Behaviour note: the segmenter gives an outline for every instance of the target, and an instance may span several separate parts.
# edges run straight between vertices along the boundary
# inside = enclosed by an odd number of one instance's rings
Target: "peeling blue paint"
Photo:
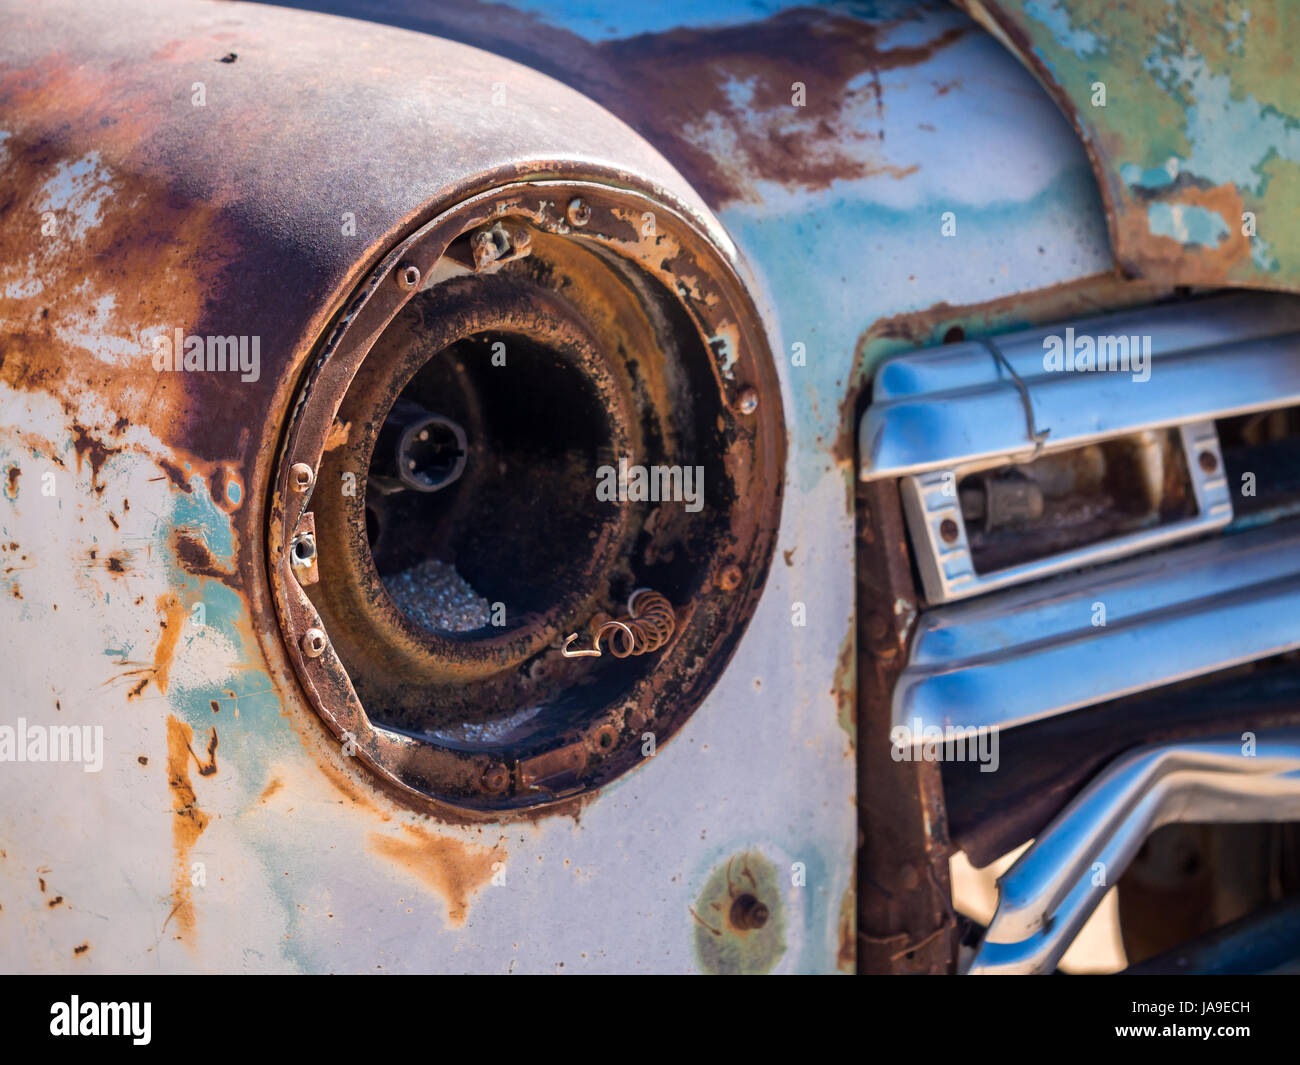
[[[1162,36],[1144,64],[1184,107],[1186,118],[1184,134],[1192,149],[1189,159],[1179,161],[1180,170],[1218,185],[1231,183],[1257,194],[1262,193],[1266,177],[1260,167],[1273,156],[1300,163],[1300,123],[1283,115],[1270,105],[1262,105],[1252,94],[1235,100],[1230,76],[1212,71],[1202,54],[1181,48],[1173,38]]]
[[[1164,165],[1145,169],[1134,163],[1125,163],[1120,166],[1121,179],[1131,187],[1149,190],[1156,190],[1168,187],[1173,184],[1178,175],[1179,161],[1177,157],[1170,157]]]
[[[1069,13],[1060,0],[1030,0],[1024,4],[1025,13],[1034,18],[1049,29],[1057,43],[1081,58],[1091,54],[1106,52],[1097,35],[1088,30],[1073,26]]]
[[[744,0],[704,0],[685,6],[670,0],[642,0],[638,4],[612,5],[601,0],[518,0],[511,6],[592,41],[611,40],[684,28],[720,27],[747,24],[794,8],[833,8],[855,17],[879,19],[905,18],[915,12],[916,0]]]
[[[1219,213],[1196,205],[1157,202],[1149,205],[1148,220],[1151,231],[1154,235],[1168,237],[1184,245],[1191,244],[1214,247],[1230,237],[1231,231],[1228,224]]]

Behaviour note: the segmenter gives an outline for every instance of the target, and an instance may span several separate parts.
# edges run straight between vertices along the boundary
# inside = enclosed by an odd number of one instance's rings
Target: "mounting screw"
[[[746,387],[740,393],[738,399],[738,408],[742,414],[751,415],[757,411],[759,404],[759,396],[757,390],[752,387]]]
[[[395,276],[398,285],[401,289],[409,291],[417,287],[421,278],[421,273],[418,267],[408,262],[404,262],[398,265]]]
[[[316,557],[316,544],[314,538],[311,534],[304,534],[294,539],[290,547],[291,560],[294,565],[302,567],[310,566]]]
[[[314,471],[308,464],[300,462],[292,465],[290,469],[290,485],[295,492],[304,493],[309,490],[314,482]]]
[[[511,234],[500,221],[487,225],[474,232],[471,242],[474,270],[479,271],[508,256],[519,257],[526,253],[531,243],[531,237],[522,228]]]
[[[510,775],[508,769],[501,763],[492,763],[487,766],[483,772],[481,782],[484,789],[491,793],[499,793],[504,791],[509,783]]]
[[[318,658],[324,651],[327,645],[327,637],[323,630],[316,628],[311,628],[302,636],[301,645],[304,654],[309,658]]]
[[[567,204],[566,215],[570,224],[576,227],[583,227],[589,222],[591,215],[590,207],[580,198],[575,198]]]
[[[767,906],[751,894],[745,893],[736,898],[732,905],[729,916],[731,924],[738,929],[745,930],[752,930],[762,928],[768,921],[770,914]]]
[[[869,617],[866,626],[866,633],[867,643],[870,649],[879,659],[891,659],[898,654],[898,641],[892,621],[882,614],[876,614]]]
[[[947,544],[955,543],[959,538],[960,534],[960,530],[956,522],[950,518],[946,518],[940,523],[939,532],[941,537]]]
[[[737,564],[729,564],[720,571],[717,580],[718,587],[725,591],[732,591],[739,587],[743,578],[743,572]]]
[[[1218,461],[1214,453],[1209,450],[1203,450],[1199,456],[1199,464],[1201,468],[1205,473],[1210,474],[1214,473],[1218,467]]]
[[[609,751],[616,745],[619,737],[619,730],[614,724],[607,722],[597,727],[591,734],[595,746],[598,751]]]

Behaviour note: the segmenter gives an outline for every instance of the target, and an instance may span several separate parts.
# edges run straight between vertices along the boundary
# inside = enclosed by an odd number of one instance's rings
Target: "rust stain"
[[[188,475],[179,465],[165,458],[154,456],[153,460],[177,489],[186,493],[191,493],[193,488]]]
[[[199,325],[206,303],[221,291],[220,276],[226,257],[216,250],[232,250],[231,227],[222,221],[219,204],[207,197],[186,197],[139,175],[140,165],[126,164],[157,136],[159,117],[168,113],[164,89],[143,84],[134,98],[115,77],[85,58],[57,54],[30,65],[0,71],[0,91],[10,131],[3,203],[8,216],[42,218],[40,196],[57,167],[95,155],[99,162],[86,183],[85,196],[113,201],[94,224],[79,229],[66,213],[47,234],[39,225],[11,225],[5,233],[6,259],[23,263],[45,283],[39,292],[10,301],[6,316],[7,345],[0,377],[18,390],[44,391],[62,398],[71,418],[83,393],[100,396],[106,409],[133,412],[132,420],[169,442],[200,428],[189,391],[194,382],[153,372],[151,346],[141,334],[141,309],[160,309],[159,326]],[[71,421],[79,466],[88,460],[96,490],[104,461],[119,449],[101,440],[95,428]],[[106,361],[68,333],[126,340],[134,349]],[[86,309],[104,300],[104,319],[91,318]],[[105,92],[105,86],[116,84],[124,93]],[[122,99],[134,99],[137,105],[121,107]],[[229,392],[232,405],[243,396]],[[87,270],[86,263],[107,265]]]
[[[15,465],[8,468],[7,473],[7,481],[5,489],[5,493],[8,498],[13,499],[17,498],[19,480],[21,476],[21,468]]]
[[[110,448],[92,434],[88,428],[74,420],[71,429],[77,462],[77,469],[79,473],[84,461],[88,461],[91,469],[92,477],[92,489],[98,493],[103,492],[104,486],[99,480],[99,476],[109,456],[120,452],[122,448]]]
[[[74,954],[79,955],[86,953],[90,948],[89,942],[86,942],[74,948]]]
[[[273,778],[259,797],[259,802],[264,804],[274,795],[284,787],[284,782],[278,778]]]
[[[712,205],[760,200],[753,183],[766,180],[805,190],[826,189],[833,182],[883,174],[902,179],[917,168],[893,168],[869,150],[883,141],[882,71],[917,65],[972,31],[971,27],[953,27],[921,45],[881,48],[881,37],[892,24],[869,23],[841,13],[797,8],[751,24],[713,29],[681,29],[611,41],[598,46],[601,53],[636,91],[625,93],[622,109],[638,108],[633,124],[673,160]],[[876,116],[877,128],[867,128],[863,111]],[[726,129],[725,139],[713,139],[709,130]],[[802,103],[795,104],[796,85],[804,86]],[[747,87],[739,98],[734,91],[737,84]]]
[[[191,747],[190,754],[193,756],[200,775],[205,777],[215,775],[217,771],[216,754],[218,743],[217,729],[213,725],[207,747],[207,762],[201,760]]]
[[[1122,271],[1131,276],[1176,277],[1184,283],[1213,285],[1223,283],[1233,266],[1251,259],[1250,239],[1241,230],[1239,223],[1245,208],[1240,191],[1232,183],[1206,188],[1180,184],[1152,200],[1176,207],[1199,207],[1218,214],[1226,223],[1227,237],[1214,247],[1181,243],[1173,238],[1151,232],[1146,205],[1120,211],[1113,221],[1117,238],[1115,242]]]
[[[189,859],[190,852],[209,823],[208,816],[199,808],[189,774],[189,761],[193,753],[191,747],[193,732],[189,725],[170,714],[167,719],[167,761],[168,783],[173,799],[173,842],[174,862],[173,889],[171,894],[172,908],[164,925],[175,919],[180,939],[192,935],[195,928],[195,915]]]
[[[393,862],[434,890],[446,902],[449,926],[462,927],[467,915],[471,896],[490,881],[494,872],[493,863],[504,862],[507,853],[500,847],[487,847],[433,834],[408,825],[402,825],[403,837],[376,833],[370,836],[370,848],[381,856]]]
[[[855,750],[857,733],[856,710],[856,682],[855,641],[853,627],[850,626],[841,647],[838,657],[830,693],[837,703],[837,721],[849,738],[849,755]]]
[[[169,674],[174,654],[187,613],[185,607],[177,597],[164,594],[158,598],[157,609],[165,616],[159,621],[163,631],[156,647],[151,677],[161,693],[166,694]]]
[[[350,422],[336,420],[332,423],[323,446],[323,451],[328,452],[342,446],[346,445],[349,441],[351,426]]]
[[[851,883],[843,895],[840,912],[838,929],[839,945],[837,955],[837,967],[840,971],[852,974],[856,972],[856,893]]]
[[[376,816],[384,823],[391,822],[394,812],[404,810],[422,815],[449,825],[462,825],[475,822],[486,824],[535,824],[552,818],[569,817],[577,827],[587,805],[597,800],[601,794],[599,790],[583,793],[545,807],[533,807],[510,811],[486,811],[476,814],[472,811],[460,810],[445,813],[440,810],[430,811],[427,804],[387,785],[377,776],[355,778],[335,764],[332,755],[324,753],[310,740],[310,733],[298,732],[300,741],[326,779],[343,797],[339,802],[345,802]]]
[[[884,136],[882,72],[918,65],[977,29],[973,26],[952,27],[918,44],[884,47],[884,38],[909,19],[866,21],[845,13],[810,7],[784,11],[754,22],[720,27],[686,27],[595,43],[526,12],[511,11],[506,19],[499,4],[476,2],[437,6],[408,2],[375,17],[392,24],[467,43],[532,66],[596,100],[656,146],[714,209],[733,202],[758,202],[758,182],[775,182],[792,189],[822,190],[835,181],[884,174],[901,179],[916,169],[890,166],[876,150]],[[796,82],[804,87],[801,106],[794,102]]]
[[[381,811],[380,806],[363,789],[363,785],[349,778],[347,774],[339,769],[324,758],[318,758],[317,763],[326,779],[343,797],[340,801],[356,806],[368,812],[378,814],[384,822],[390,820],[391,815]],[[367,780],[367,785],[374,786]]]
[[[196,576],[212,577],[237,590],[240,588],[238,577],[232,570],[220,567],[207,544],[190,528],[178,527],[171,532],[171,546],[180,565],[189,573]]]

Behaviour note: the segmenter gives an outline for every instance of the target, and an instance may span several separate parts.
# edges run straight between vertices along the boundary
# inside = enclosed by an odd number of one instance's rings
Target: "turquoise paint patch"
[[[591,41],[604,41],[665,32],[675,29],[734,26],[763,20],[785,11],[800,8],[832,8],[841,14],[864,19],[897,19],[914,15],[918,4],[913,0],[861,0],[845,3],[834,0],[703,0],[686,6],[672,0],[643,0],[639,4],[611,5],[605,0],[517,0],[511,6]]]
[[[1184,106],[1186,117],[1183,133],[1192,150],[1182,170],[1217,185],[1230,184],[1260,195],[1265,177],[1260,168],[1273,154],[1293,162],[1300,162],[1300,121],[1280,113],[1275,107],[1262,105],[1252,94],[1239,98],[1234,93],[1230,75],[1213,72],[1204,56],[1184,48],[1175,36],[1163,34],[1157,37],[1157,46],[1143,63],[1157,81]]]
[[[842,891],[837,898],[831,870],[839,863],[829,863],[818,850],[807,852],[808,840],[801,840],[791,853],[795,860],[804,862],[806,881],[802,890],[808,894],[805,928],[815,935],[820,929],[837,929],[842,899]],[[828,942],[805,943],[796,973],[804,976],[836,971],[838,961],[837,952]],[[778,869],[778,876],[784,874],[788,883],[791,871]]]
[[[1229,237],[1231,231],[1227,223],[1219,213],[1199,206],[1182,204],[1152,203],[1148,209],[1148,225],[1153,235],[1171,238],[1184,245],[1217,246]]]
[[[1057,44],[1081,58],[1091,54],[1105,52],[1097,35],[1088,30],[1073,26],[1068,12],[1060,0],[1029,0],[1024,6],[1025,14],[1035,19],[1051,31]]]
[[[175,527],[184,527],[200,538],[218,562],[232,562],[234,557],[234,535],[229,516],[216,505],[203,478],[196,474],[189,479],[191,492],[177,494],[172,523]]]
[[[228,480],[226,487],[226,494],[229,501],[233,504],[238,505],[242,497],[242,490],[240,485],[232,480]]]
[[[243,811],[254,809],[276,763],[301,758],[302,747],[283,714],[283,706],[254,641],[245,641],[248,609],[241,595],[216,578],[191,575],[168,550],[171,530],[183,527],[202,539],[218,562],[233,563],[235,534],[229,517],[215,505],[205,481],[198,474],[190,478],[190,493],[175,492],[172,521],[159,527],[159,545],[168,561],[169,583],[174,595],[189,607],[173,658],[179,658],[204,634],[197,630],[192,606],[202,602],[204,627],[221,635],[234,651],[226,675],[217,683],[188,684],[174,671],[167,696],[180,717],[193,729],[196,754],[203,757],[212,728],[217,729],[217,776],[233,784],[236,805]],[[249,841],[266,873],[265,879],[283,912],[282,925],[290,937],[284,945],[286,959],[301,972],[320,967],[296,947],[300,920],[295,887],[274,872],[286,866],[285,842],[252,836]],[[305,868],[305,858],[288,861],[290,867]]]
[[[1121,164],[1120,171],[1121,179],[1131,187],[1153,190],[1164,188],[1172,185],[1177,175],[1179,161],[1176,157],[1170,159],[1164,166],[1145,169],[1134,163]]]
[[[1278,272],[1281,264],[1273,254],[1271,244],[1262,238],[1257,236],[1251,239],[1251,254],[1254,265],[1259,269],[1266,272]]]
[[[189,579],[184,589],[175,589],[185,603],[202,602],[205,615],[204,628],[213,630],[228,640],[237,653],[229,674],[218,683],[188,685],[174,677],[168,692],[169,699],[194,731],[197,745],[215,725],[219,734],[218,765],[233,765],[240,805],[247,806],[255,803],[269,775],[271,762],[294,753],[288,747],[291,737],[282,717],[280,699],[266,672],[249,666],[258,650],[244,646],[240,623],[247,613],[242,597],[213,578]],[[202,634],[191,613],[186,616],[174,656],[181,657]],[[211,708],[215,700],[219,710]]]
[[[175,654],[182,655],[198,636],[193,611],[194,603],[203,604],[203,624],[223,636],[234,649],[234,660],[229,663],[229,676],[218,685],[207,684],[187,688],[181,679],[175,677],[169,694],[197,733],[219,723],[220,750],[237,764],[242,797],[251,802],[265,782],[267,759],[273,755],[268,742],[273,734],[288,739],[280,713],[280,702],[269,676],[261,667],[260,649],[246,644],[243,625],[248,615],[243,597],[216,578],[194,576],[169,554],[169,582],[176,597],[189,608]],[[164,550],[173,528],[184,528],[205,544],[218,564],[230,565],[234,559],[234,532],[229,518],[212,500],[206,483],[198,474],[190,479],[190,493],[176,493],[171,525],[159,530]],[[215,714],[210,705],[216,699],[221,709]]]
[[[1082,161],[1029,200],[974,206],[932,201],[904,210],[834,195],[808,196],[802,209],[782,215],[757,213],[751,206],[723,210],[722,221],[777,301],[780,333],[770,338],[777,358],[785,361],[794,411],[786,412],[792,442],[790,475],[801,491],[811,491],[834,462],[827,446],[841,433],[841,406],[852,375],[859,338],[879,319],[928,309],[941,299],[957,306],[978,304],[1025,289],[1039,288],[1110,269],[1112,262],[1099,193],[1089,165]],[[942,212],[955,209],[958,216],[957,237],[944,238],[939,227]],[[806,365],[789,365],[792,343],[805,344]],[[1015,277],[1004,273],[1003,264],[1017,261],[1035,264]]]

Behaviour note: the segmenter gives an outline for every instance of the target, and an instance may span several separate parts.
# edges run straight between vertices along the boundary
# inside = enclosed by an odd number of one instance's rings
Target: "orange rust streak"
[[[166,693],[170,668],[175,650],[187,612],[183,604],[175,596],[163,595],[158,598],[157,609],[164,614],[163,623],[163,631],[156,648],[153,667],[153,679],[161,693]]]
[[[1218,214],[1228,225],[1228,238],[1214,248],[1195,245],[1184,245],[1175,239],[1151,233],[1146,209],[1126,206],[1117,223],[1118,255],[1128,268],[1139,276],[1162,280],[1172,277],[1181,283],[1200,284],[1222,283],[1236,264],[1249,261],[1250,241],[1235,222],[1243,216],[1244,204],[1240,193],[1232,183],[1211,188],[1177,187],[1160,198],[1171,205],[1200,207]]]
[[[193,935],[195,924],[195,912],[191,893],[192,885],[188,858],[192,848],[208,825],[208,817],[197,805],[197,800],[189,775],[189,763],[193,733],[191,727],[170,714],[167,719],[167,760],[168,784],[173,796],[173,834],[174,868],[171,912],[168,922],[174,917],[182,939]]]
[[[218,736],[215,725],[212,729],[207,748],[208,759],[205,764],[191,748],[189,753],[193,756],[200,775],[205,777],[215,775],[217,771],[216,752],[218,744]]]
[[[505,860],[506,852],[499,847],[490,848],[428,833],[411,826],[402,826],[407,838],[375,833],[370,836],[370,846],[379,855],[396,863],[436,892],[447,904],[449,925],[460,928],[467,916],[470,896],[490,881],[493,874],[493,863]]]

